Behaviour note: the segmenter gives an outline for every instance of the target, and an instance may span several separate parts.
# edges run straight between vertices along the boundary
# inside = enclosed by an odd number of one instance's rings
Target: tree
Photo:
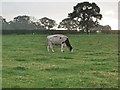
[[[80,26],[81,25],[83,30],[87,32],[88,35],[88,33],[90,28],[91,28],[99,24],[98,20],[101,20],[102,16],[100,13],[100,9],[95,3],[83,2],[82,3],[78,3],[75,7],[74,5],[73,10],[74,8],[73,12],[68,14],[68,18],[69,17],[72,19],[74,19],[80,22]]]
[[[33,26],[29,24],[31,24],[30,17],[25,15],[21,16],[19,16],[15,17],[12,21],[9,22],[10,26],[15,30],[21,30],[25,29],[25,30],[29,29],[33,29]]]
[[[16,29],[23,30],[23,29],[28,30],[32,30],[36,29],[34,30],[39,29],[44,29],[44,28],[41,24],[40,22],[36,22],[32,21],[31,17],[29,16],[24,15],[22,16],[18,16],[13,19],[14,20],[9,22],[9,23],[12,28],[16,30]],[[33,18],[33,17],[32,16],[32,18]]]
[[[30,17],[25,15],[21,16],[18,16],[14,18],[14,22],[23,23],[30,23],[31,21],[30,22]]]
[[[1,16],[0,17],[0,21],[2,28],[2,30],[7,30],[11,28],[9,24],[6,20],[6,19]]]
[[[71,19],[72,18],[65,18],[67,19],[63,19],[60,23],[58,27],[59,28],[64,28],[68,30],[79,30],[81,28],[79,24],[79,21]]]
[[[90,29],[91,32],[99,32],[110,31],[111,29],[112,28],[108,25],[102,26],[104,25],[98,25]]]
[[[7,23],[6,19],[1,16],[0,17],[0,22],[3,23]]]
[[[46,17],[42,17],[44,18],[39,19],[41,23],[42,23],[45,28],[50,30],[50,28],[54,28],[52,27],[56,26],[56,21],[48,18]]]
[[[104,28],[104,30],[111,30],[111,27],[109,25],[105,25]]]

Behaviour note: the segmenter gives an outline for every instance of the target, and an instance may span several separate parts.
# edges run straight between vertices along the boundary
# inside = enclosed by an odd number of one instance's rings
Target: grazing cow
[[[52,50],[52,52],[54,52],[53,47],[55,45],[61,45],[61,52],[64,52],[64,47],[67,46],[68,47],[70,52],[72,52],[72,47],[67,36],[59,34],[54,34],[56,35],[51,35],[47,36],[48,44],[47,48],[49,52],[50,47]]]

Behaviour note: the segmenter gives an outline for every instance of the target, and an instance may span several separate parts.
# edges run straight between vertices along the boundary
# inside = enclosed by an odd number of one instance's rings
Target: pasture
[[[66,47],[64,53],[60,52],[60,47],[58,46],[54,47],[55,53],[49,52],[47,52],[47,45],[46,34],[34,35],[26,34],[28,35],[17,35],[13,34],[15,35],[3,35],[3,39],[2,44],[3,48],[2,53],[3,53],[2,58],[2,66],[3,64],[2,71],[2,87],[5,88],[118,88],[118,35],[112,34],[95,34],[91,35],[81,34],[67,34],[73,47],[73,51],[71,54]]]

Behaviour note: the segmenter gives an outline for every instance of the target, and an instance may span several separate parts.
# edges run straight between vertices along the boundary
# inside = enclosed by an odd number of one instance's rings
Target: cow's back
[[[52,44],[60,44],[66,40],[67,38],[67,36],[59,34],[54,34],[56,35],[51,35],[47,36],[48,41],[52,42]]]

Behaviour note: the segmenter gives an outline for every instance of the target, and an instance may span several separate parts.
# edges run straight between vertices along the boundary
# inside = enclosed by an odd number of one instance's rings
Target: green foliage
[[[66,36],[68,36],[72,45],[74,49],[74,50],[71,54],[67,48],[66,47],[64,53],[60,52],[60,47],[58,46],[54,47],[55,51],[55,53],[49,52],[47,52],[47,43],[46,36],[48,35],[3,35],[3,66],[2,70],[3,69],[2,73],[3,73],[2,79],[3,83],[2,84],[3,88],[117,88],[118,86],[118,36],[116,35],[106,35],[102,34],[96,35],[70,35],[70,34]]]
[[[76,20],[73,20],[69,18],[65,18],[67,19],[63,19],[60,23],[58,27],[59,28],[64,28],[68,30],[79,30],[81,27],[81,25],[79,25],[80,22]]]

